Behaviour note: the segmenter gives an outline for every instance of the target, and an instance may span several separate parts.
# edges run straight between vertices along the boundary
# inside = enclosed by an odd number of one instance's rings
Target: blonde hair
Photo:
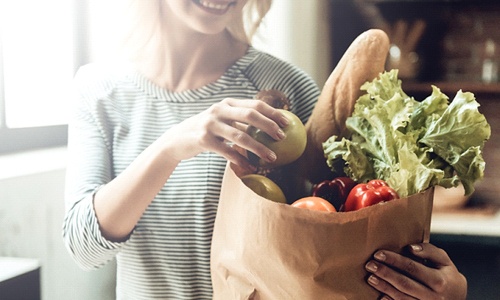
[[[246,43],[251,44],[252,39],[260,25],[263,19],[270,9],[273,0],[248,0],[242,12],[242,16],[231,23],[227,28],[230,33],[237,39],[241,41]]]
[[[161,43],[160,39],[165,33],[162,32],[162,10],[163,0],[132,0],[122,1],[123,28],[121,45],[125,50],[126,56],[133,59],[136,59],[144,55],[152,54]],[[273,0],[248,0],[243,9],[239,17],[235,18],[226,28],[231,35],[236,39],[250,45],[253,38],[263,19],[270,9]]]

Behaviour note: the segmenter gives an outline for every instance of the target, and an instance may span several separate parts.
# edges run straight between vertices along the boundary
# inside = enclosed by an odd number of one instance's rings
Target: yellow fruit
[[[279,186],[270,179],[262,175],[256,174],[246,175],[241,177],[242,182],[253,191],[257,194],[263,197],[272,201],[282,203],[286,203],[286,199],[284,194]]]
[[[304,125],[298,117],[290,111],[279,109],[282,114],[288,119],[289,123],[286,127],[282,128],[286,136],[283,140],[277,141],[266,133],[255,127],[251,126],[248,127],[247,133],[256,140],[263,144],[275,153],[278,158],[272,163],[258,157],[253,153],[249,153],[249,160],[256,165],[267,168],[272,168],[288,164],[296,160],[301,156],[305,149],[307,141],[307,133]]]

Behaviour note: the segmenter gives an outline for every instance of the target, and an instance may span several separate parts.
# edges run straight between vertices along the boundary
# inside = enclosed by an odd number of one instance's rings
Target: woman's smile
[[[193,0],[194,3],[205,11],[210,13],[215,14],[221,15],[227,12],[230,7],[235,5],[237,1],[223,1],[201,0]]]

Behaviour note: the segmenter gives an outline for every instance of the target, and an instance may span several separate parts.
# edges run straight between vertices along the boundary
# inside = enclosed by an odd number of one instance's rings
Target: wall
[[[12,155],[0,156],[0,256],[22,257],[39,259],[41,266],[41,287],[43,300],[89,300],[106,300],[114,299],[114,286],[115,282],[114,265],[112,264],[98,271],[86,272],[78,268],[70,257],[63,244],[62,237],[62,222],[64,211],[64,161],[65,149],[50,149]]]
[[[332,70],[331,62],[329,32],[329,20],[328,1],[320,0],[297,1],[283,0],[274,0],[272,7],[265,19],[259,32],[254,42],[254,46],[292,63],[301,68],[313,77],[320,87],[323,85]]]

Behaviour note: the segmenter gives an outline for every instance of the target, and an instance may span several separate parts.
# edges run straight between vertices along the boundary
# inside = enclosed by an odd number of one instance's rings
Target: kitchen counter
[[[39,262],[34,259],[21,258],[7,257],[0,257],[0,282],[6,281],[22,275],[31,272],[40,268]]]
[[[487,208],[469,208],[442,211],[436,210],[433,214],[431,224],[431,233],[430,242],[440,248],[445,250],[460,272],[467,278],[468,286],[468,299],[499,299],[500,291],[500,286],[497,281],[500,277],[500,211],[491,207]]]
[[[460,241],[471,243],[479,243],[500,246],[500,211],[497,207],[488,206],[484,207],[470,207],[448,210],[434,210],[431,221],[431,238],[437,238],[441,240]]]
[[[0,257],[0,294],[2,300],[35,300],[41,298],[40,291],[40,265],[38,261],[34,259],[7,257]]]

